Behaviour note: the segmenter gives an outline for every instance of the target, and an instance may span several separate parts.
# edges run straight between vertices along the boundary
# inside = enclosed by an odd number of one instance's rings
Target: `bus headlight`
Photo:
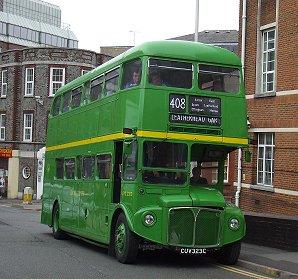
[[[230,219],[230,224],[229,224],[231,229],[233,230],[237,230],[239,227],[239,220],[237,218],[234,218]]]
[[[144,217],[144,221],[145,225],[150,226],[151,226],[155,223],[155,219],[153,215],[151,214],[146,214]]]

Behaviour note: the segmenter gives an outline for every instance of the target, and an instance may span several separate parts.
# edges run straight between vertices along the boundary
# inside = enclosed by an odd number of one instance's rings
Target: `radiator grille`
[[[188,208],[176,208],[170,209],[169,213],[168,232],[168,244],[172,245],[181,246],[201,246],[210,247],[219,245],[221,234],[221,219],[220,217],[221,211],[216,209],[202,208],[196,208],[190,207]]]

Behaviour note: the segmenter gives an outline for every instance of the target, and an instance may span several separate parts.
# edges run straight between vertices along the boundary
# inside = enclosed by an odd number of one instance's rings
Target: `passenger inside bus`
[[[132,76],[131,81],[128,82],[125,86],[125,88],[129,88],[134,87],[138,85],[139,85],[140,81],[140,71],[139,69],[137,70],[136,68],[135,72],[134,70]]]
[[[193,185],[208,184],[207,179],[203,177],[201,177],[201,167],[199,166],[192,168],[192,175],[193,175],[190,179],[190,184]]]
[[[149,82],[154,85],[161,85],[165,86],[165,84],[162,79],[161,75],[159,71],[153,71],[152,73],[151,71],[149,78]]]

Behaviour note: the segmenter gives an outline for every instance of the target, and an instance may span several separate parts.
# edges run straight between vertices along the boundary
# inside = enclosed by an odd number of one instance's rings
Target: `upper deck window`
[[[162,86],[174,87],[179,88],[184,88],[188,89],[192,87],[193,67],[191,63],[171,61],[168,60],[150,59],[148,64],[149,68],[149,83],[153,85]]]
[[[72,102],[71,106],[72,108],[76,108],[80,106],[81,100],[82,91],[82,87],[79,87],[79,88],[72,90],[72,99],[71,97],[72,101],[70,102]]]
[[[57,96],[59,97],[55,98],[54,103],[52,115],[55,116],[59,114],[60,106],[61,96]]]
[[[104,76],[101,76],[96,79],[92,81],[91,82],[91,90],[90,97],[91,101],[94,101],[100,98],[101,96],[103,85],[104,80]]]
[[[108,72],[105,76],[105,90],[106,96],[108,96],[114,94],[118,89],[119,71],[120,71],[118,67],[117,69],[113,70],[114,71]]]
[[[142,60],[138,59],[131,62],[124,64],[123,69],[123,76],[121,85],[121,89],[131,88],[139,85],[141,80],[141,76],[142,70],[141,65],[141,61]]]
[[[201,90],[221,92],[232,93],[238,93],[240,84],[240,73],[239,69],[218,66],[204,65],[199,65],[198,74],[198,85]]]
[[[62,111],[63,113],[69,111],[70,107],[71,99],[71,91],[70,91],[66,93],[65,92],[63,100]]]

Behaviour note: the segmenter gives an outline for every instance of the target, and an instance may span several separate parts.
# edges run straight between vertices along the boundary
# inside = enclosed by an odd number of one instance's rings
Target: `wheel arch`
[[[122,204],[119,204],[119,205],[115,210],[112,217],[110,229],[109,251],[109,255],[114,256],[115,256],[114,245],[115,245],[114,240],[115,228],[117,220],[120,214],[123,213],[125,216],[130,230],[134,232],[133,228],[132,215],[128,209]]]

